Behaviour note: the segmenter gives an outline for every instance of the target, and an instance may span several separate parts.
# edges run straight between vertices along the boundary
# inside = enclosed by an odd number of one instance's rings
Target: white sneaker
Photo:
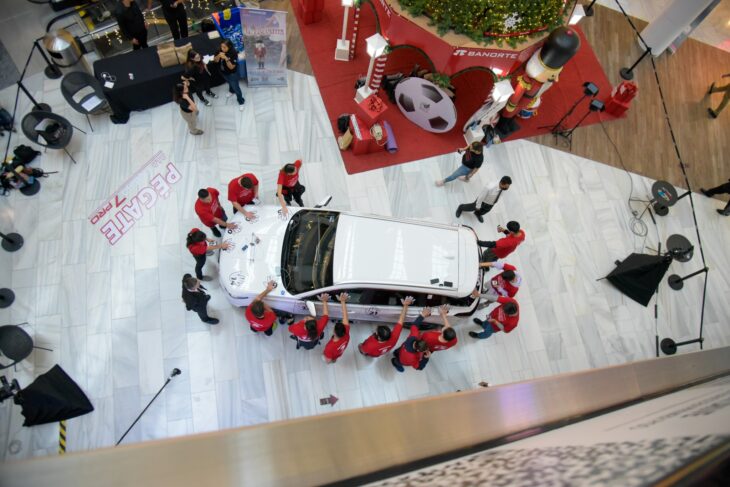
[[[242,104],[240,105],[239,106],[239,111],[242,111],[240,112],[244,111],[244,105]]]
[[[227,93],[226,96],[227,99],[235,95],[235,93]]]

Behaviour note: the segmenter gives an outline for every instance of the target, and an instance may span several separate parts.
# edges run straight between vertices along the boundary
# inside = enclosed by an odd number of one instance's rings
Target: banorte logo
[[[500,59],[518,59],[518,53],[505,52],[491,51],[469,50],[465,49],[455,49],[452,56],[463,57],[463,56],[470,57],[482,57]]]

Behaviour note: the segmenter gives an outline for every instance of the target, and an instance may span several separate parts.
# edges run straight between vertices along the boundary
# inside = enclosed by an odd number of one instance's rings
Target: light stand
[[[556,141],[559,134],[562,137],[567,141],[569,149],[572,151],[572,134],[592,112],[602,112],[605,108],[604,103],[599,100],[594,99],[590,102],[588,111],[584,115],[570,130],[566,131],[556,134]]]
[[[584,88],[583,93],[574,103],[561,119],[551,126],[549,125],[541,126],[538,128],[550,128],[551,133],[555,136],[556,144],[558,136],[562,136],[566,131],[563,124],[585,98],[589,97],[595,97],[600,89],[592,82],[585,82],[583,85]]]
[[[0,232],[0,238],[3,240],[1,245],[3,249],[9,252],[14,252],[22,248],[24,241],[21,235],[16,233],[4,234]]]
[[[14,302],[15,296],[14,292],[10,289],[6,288],[2,288],[0,291],[0,308],[6,308],[10,306]]]
[[[682,277],[678,275],[673,274],[668,277],[668,283],[670,287],[674,290],[681,290],[683,287],[683,281],[690,278],[703,273],[707,273],[710,268],[706,267],[702,269],[694,272],[686,276]]]
[[[661,342],[660,346],[663,353],[667,355],[672,355],[676,353],[678,347],[690,344],[696,343],[700,343],[700,349],[702,349],[704,338],[699,338],[676,343],[673,339],[669,338],[664,338]]]
[[[342,61],[349,61],[350,41],[346,38],[347,34],[347,28],[349,16],[349,8],[354,5],[354,0],[341,0],[341,3],[344,8],[342,32],[341,38],[337,40],[335,55],[335,60]]]
[[[136,423],[140,420],[142,416],[162,392],[172,379],[174,377],[181,374],[181,370],[175,367],[163,385],[138,416],[122,436],[116,443],[115,446],[118,446],[123,440]]]
[[[590,17],[594,15],[594,12],[593,7],[596,2],[596,0],[592,0],[590,4],[586,7],[584,8],[585,14],[585,16]]]

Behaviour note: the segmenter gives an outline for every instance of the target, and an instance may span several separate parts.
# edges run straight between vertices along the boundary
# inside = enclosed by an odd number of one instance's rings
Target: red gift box
[[[371,152],[371,146],[374,142],[368,126],[361,120],[354,115],[350,115],[350,130],[353,136],[352,145],[351,145],[353,153],[357,155],[364,154]]]
[[[388,108],[378,96],[374,93],[357,104],[356,111],[358,117],[362,120],[369,126],[370,126],[380,120]]]

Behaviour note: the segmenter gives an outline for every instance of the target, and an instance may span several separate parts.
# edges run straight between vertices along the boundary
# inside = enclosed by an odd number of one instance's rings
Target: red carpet
[[[348,62],[334,61],[335,42],[341,33],[343,9],[339,0],[326,0],[321,22],[306,25],[301,21],[298,11],[296,16],[309,58],[334,132],[337,133],[336,120],[340,115],[355,112],[355,80],[367,74],[369,58],[366,52],[364,39],[375,33],[375,18],[370,8],[362,8],[355,61]],[[447,134],[435,134],[425,131],[408,121],[401,113],[397,106],[387,101],[387,96],[382,95],[389,107],[385,119],[392,125],[399,151],[393,154],[384,151],[356,156],[350,149],[342,153],[347,173],[352,174],[449,153],[465,145],[461,129],[466,121],[483,102],[492,86],[491,74],[480,71],[472,71],[452,80],[456,90],[457,125]],[[549,128],[540,130],[539,126],[552,125],[560,119],[582,94],[584,81],[591,81],[599,87],[598,99],[605,101],[610,95],[612,87],[587,40],[580,29],[576,29],[581,36],[581,48],[563,70],[557,83],[544,95],[537,116],[527,120],[516,119],[522,129],[505,141],[549,133]],[[386,74],[400,72],[409,73],[414,64],[427,65],[412,49],[401,49],[391,53],[386,66]],[[588,101],[584,100],[564,124],[570,129],[586,112]],[[583,122],[583,126],[599,122],[598,117],[594,112]],[[601,117],[605,122],[616,118],[604,112]],[[294,7],[297,12],[298,2],[294,1]]]

